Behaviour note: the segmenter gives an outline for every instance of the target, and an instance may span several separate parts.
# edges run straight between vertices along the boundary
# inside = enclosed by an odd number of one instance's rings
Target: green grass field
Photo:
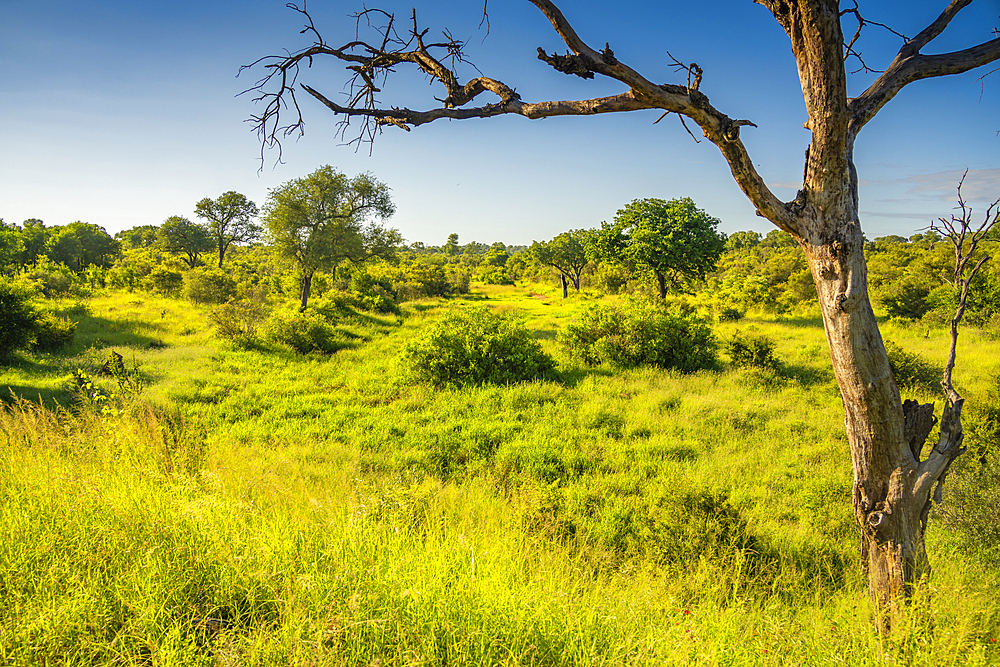
[[[481,287],[466,299],[406,304],[403,316],[349,316],[338,325],[356,344],[331,356],[299,355],[281,348],[236,349],[213,337],[205,309],[159,297],[114,294],[54,307],[80,323],[74,345],[56,356],[24,357],[0,372],[0,386],[19,396],[0,417],[0,665],[891,665],[1000,664],[1000,569],[963,547],[960,536],[932,520],[927,545],[934,570],[927,602],[888,638],[875,634],[850,503],[851,468],[840,403],[819,318],[753,318],[714,326],[720,338],[751,330],[775,339],[780,372],[716,369],[694,373],[581,367],[561,353],[556,333],[598,297],[575,294],[564,302],[554,287]],[[411,382],[400,351],[448,309],[471,302],[518,314],[558,362],[558,378],[515,385],[439,389]],[[95,371],[112,348],[140,369],[143,392],[107,410],[74,404],[72,370]],[[970,329],[961,334],[956,382],[972,404],[1000,368],[1000,343]],[[945,360],[946,333],[888,324],[884,336],[939,365]]]

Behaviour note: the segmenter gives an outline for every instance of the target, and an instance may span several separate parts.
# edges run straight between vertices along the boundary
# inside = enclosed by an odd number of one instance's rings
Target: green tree
[[[689,197],[667,201],[656,199],[636,200],[617,212],[613,224],[604,223],[591,237],[591,253],[603,260],[624,265],[633,270],[650,271],[656,279],[659,296],[665,298],[668,288],[679,289],[689,281],[702,278],[713,269],[724,248],[725,240],[716,230],[720,221],[697,208]]]
[[[259,238],[262,228],[253,222],[258,213],[258,209],[255,203],[249,200],[243,195],[234,191],[227,191],[214,200],[206,197],[194,205],[197,217],[204,219],[209,234],[218,252],[218,267],[222,268],[225,255],[231,245],[249,243]]]
[[[77,221],[65,226],[52,228],[50,235],[46,243],[46,253],[52,261],[63,264],[78,272],[91,265],[106,268],[112,266],[120,251],[120,244],[99,225]]]
[[[373,257],[391,257],[402,239],[397,230],[381,227],[374,220],[388,218],[395,212],[388,187],[365,172],[351,179],[327,164],[307,176],[289,181],[270,191],[263,210],[263,218],[274,246],[281,255],[296,264],[300,274],[300,308],[304,311],[307,306],[313,276],[317,270],[333,268],[343,260],[359,263]]]
[[[127,250],[141,248],[148,248],[153,246],[157,243],[158,227],[155,225],[141,225],[125,230],[119,231],[113,237],[121,243],[123,250]]]
[[[159,228],[156,239],[157,245],[163,250],[171,253],[184,255],[183,259],[189,268],[193,268],[198,264],[201,253],[210,251],[216,247],[216,241],[204,226],[194,223],[181,216],[171,216],[165,220]]]
[[[529,250],[532,257],[541,264],[557,269],[560,273],[560,281],[562,289],[562,298],[568,298],[568,281],[571,281],[576,291],[580,290],[581,274],[588,262],[586,247],[589,232],[585,230],[571,230],[560,234],[548,242],[533,242]]]
[[[755,231],[749,230],[747,231],[738,231],[729,236],[726,241],[725,248],[731,250],[749,250],[760,244],[762,239],[761,234]]]
[[[445,253],[449,255],[454,255],[459,253],[459,236],[457,233],[453,233],[448,236],[444,249]]]
[[[18,262],[18,259],[23,251],[23,241],[21,237],[20,230],[16,225],[6,223],[0,218],[0,271],[13,269]]]
[[[51,231],[41,219],[31,218],[23,221],[20,229],[21,249],[16,263],[21,267],[27,266],[34,263],[37,257],[41,255],[46,255],[46,247]]]

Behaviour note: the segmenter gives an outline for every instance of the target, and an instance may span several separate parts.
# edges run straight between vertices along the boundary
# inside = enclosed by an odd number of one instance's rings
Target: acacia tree
[[[218,253],[218,267],[222,268],[225,255],[232,244],[249,243],[259,238],[262,230],[253,220],[258,215],[258,209],[255,203],[249,200],[243,195],[234,191],[227,191],[214,200],[206,196],[195,205],[195,215],[205,220],[206,228],[214,243]]]
[[[389,218],[394,212],[388,187],[368,174],[361,174],[350,179],[327,164],[306,177],[291,180],[270,191],[263,209],[263,217],[273,244],[280,254],[297,265],[300,273],[300,308],[303,312],[307,306],[313,276],[317,270],[334,267],[342,261],[361,262],[374,257],[390,257],[402,239],[397,230],[381,227],[374,220]]]
[[[571,281],[576,291],[580,291],[580,283],[582,271],[589,261],[586,252],[586,238],[589,233],[585,230],[571,230],[560,234],[548,242],[533,242],[529,250],[533,257],[541,264],[557,269],[560,273],[560,279],[562,290],[562,298],[568,298],[568,281]]]
[[[181,216],[169,216],[156,231],[156,243],[164,250],[171,253],[180,253],[184,255],[183,259],[190,269],[198,265],[201,253],[211,251],[216,245],[215,241],[204,226],[192,222]]]
[[[863,534],[863,557],[875,603],[888,610],[928,571],[924,542],[927,510],[936,486],[939,490],[950,463],[962,452],[961,401],[949,397],[941,421],[940,438],[926,459],[921,453],[928,432],[918,410],[904,410],[869,298],[858,202],[858,177],[853,161],[854,144],[863,128],[904,87],[922,79],[962,73],[1000,59],[1000,37],[957,51],[927,55],[922,53],[973,0],[951,0],[936,19],[914,37],[906,39],[892,61],[864,92],[848,97],[846,59],[856,54],[857,33],[848,41],[841,22],[857,19],[858,31],[865,23],[856,4],[841,11],[839,0],[756,0],[771,12],[789,38],[798,72],[811,134],[801,188],[793,201],[783,202],[765,184],[740,137],[741,129],[755,123],[732,118],[714,106],[701,88],[703,70],[695,64],[667,63],[682,68],[681,82],[657,84],[617,58],[609,45],[598,51],[585,42],[551,0],[532,0],[571,52],[560,56],[538,48],[538,57],[558,71],[587,78],[599,75],[623,84],[620,94],[584,100],[525,102],[512,87],[495,78],[479,75],[463,84],[451,65],[464,59],[464,45],[446,34],[442,42],[428,43],[413,14],[409,26],[399,29],[393,16],[385,12],[372,40],[365,40],[360,33],[342,46],[327,43],[303,8],[307,32],[315,43],[298,51],[260,59],[265,73],[254,87],[263,110],[253,118],[264,147],[279,145],[281,137],[302,130],[302,116],[294,94],[303,90],[346,121],[361,120],[361,139],[372,139],[385,125],[408,129],[440,119],[482,118],[510,114],[536,118],[655,109],[689,118],[721,152],[736,182],[761,215],[790,235],[804,250],[817,290],[835,374],[842,396],[853,465],[853,503],[855,518]],[[389,72],[408,65],[445,87],[440,106],[423,110],[379,106],[378,96]],[[344,61],[348,70],[348,94],[343,105],[298,80],[302,63],[311,67],[324,57]],[[358,29],[375,23],[376,9],[367,9],[358,14]],[[473,103],[484,93],[495,99],[474,107]],[[281,112],[292,108],[291,123]]]
[[[689,197],[667,202],[659,199],[636,200],[617,212],[613,224],[604,223],[591,237],[591,252],[603,260],[625,266],[630,270],[649,270],[656,280],[659,297],[665,299],[668,289],[680,289],[685,282],[703,277],[714,268],[725,247],[725,239],[716,232],[719,220],[698,209]]]

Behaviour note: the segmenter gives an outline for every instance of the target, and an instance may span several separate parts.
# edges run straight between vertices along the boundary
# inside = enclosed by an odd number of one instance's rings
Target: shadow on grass
[[[129,347],[155,349],[166,347],[160,338],[150,334],[164,331],[165,327],[158,323],[150,323],[132,319],[118,320],[84,314],[70,318],[78,323],[73,343],[65,349],[65,356],[70,356],[92,347]]]
[[[775,324],[784,324],[795,327],[802,328],[818,328],[822,329],[824,325],[821,316],[818,315],[813,317],[796,317],[782,318],[775,320]]]
[[[74,396],[70,391],[64,389],[48,388],[41,388],[36,386],[16,385],[5,385],[0,396],[0,401],[8,405],[12,404],[19,400],[27,401],[31,403],[40,404],[49,409],[64,408],[73,404]]]

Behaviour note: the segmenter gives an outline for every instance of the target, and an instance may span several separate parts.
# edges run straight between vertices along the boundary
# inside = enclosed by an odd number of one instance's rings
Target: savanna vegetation
[[[107,259],[69,266],[43,249],[31,260],[10,254],[0,286],[6,354],[0,374],[7,404],[0,415],[0,662],[13,665],[56,664],[491,664],[920,665],[1000,663],[1000,541],[995,520],[1000,508],[1000,386],[997,266],[982,269],[960,339],[955,381],[967,398],[967,454],[953,466],[927,543],[935,573],[891,634],[877,632],[851,506],[851,465],[841,400],[804,254],[785,232],[718,235],[718,256],[661,297],[662,282],[647,264],[603,260],[592,233],[578,230],[528,248],[495,243],[396,244],[365,255],[365,228],[384,240],[390,229],[332,222],[360,253],[353,258],[327,250],[312,272],[309,303],[302,303],[302,263],[267,237],[230,245],[221,259],[196,231],[197,252],[162,243],[162,227],[127,230]],[[933,233],[866,242],[876,304],[895,375],[906,396],[941,405],[940,377],[953,298],[947,243]],[[44,224],[4,227],[19,253]],[[585,263],[577,270],[552,257],[583,246]]]

